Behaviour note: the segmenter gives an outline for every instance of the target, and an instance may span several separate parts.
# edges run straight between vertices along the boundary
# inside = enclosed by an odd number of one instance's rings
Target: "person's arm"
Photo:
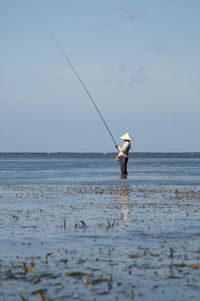
[[[122,147],[118,146],[118,150],[121,152],[126,152],[127,148],[129,144],[130,143],[126,142],[121,146]]]

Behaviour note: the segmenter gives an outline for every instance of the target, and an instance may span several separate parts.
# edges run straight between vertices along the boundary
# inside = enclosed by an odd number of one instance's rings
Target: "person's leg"
[[[125,164],[125,160],[124,156],[121,156],[120,159],[120,167],[122,175],[126,174],[126,172],[125,167],[126,169]]]
[[[128,174],[127,169],[128,158],[125,158],[125,174]]]

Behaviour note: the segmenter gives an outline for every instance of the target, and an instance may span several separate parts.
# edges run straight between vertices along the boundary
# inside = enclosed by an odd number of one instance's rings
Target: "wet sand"
[[[149,185],[129,185],[127,181],[122,181],[121,185],[8,185],[0,186],[0,300],[143,300],[151,301],[160,300],[199,300],[200,296],[199,278],[200,274],[200,186],[168,185],[153,186]]]

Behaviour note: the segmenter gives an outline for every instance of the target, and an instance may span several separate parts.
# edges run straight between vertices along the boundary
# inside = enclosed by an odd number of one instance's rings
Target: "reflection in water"
[[[130,211],[129,197],[130,189],[129,185],[125,185],[127,186],[121,186],[118,191],[119,201],[122,207],[122,211],[121,216],[122,216],[122,220],[127,221],[129,219]]]

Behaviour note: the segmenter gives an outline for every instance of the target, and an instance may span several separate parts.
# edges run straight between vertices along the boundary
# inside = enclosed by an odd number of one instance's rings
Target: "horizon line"
[[[115,154],[118,152],[0,152],[0,155],[73,155],[71,154],[78,155],[91,155],[95,154],[104,155]],[[188,154],[193,154],[197,155],[198,153],[200,156],[200,152],[130,152],[129,155],[150,155],[150,154],[155,155],[157,154],[164,155],[183,154],[181,155]]]

